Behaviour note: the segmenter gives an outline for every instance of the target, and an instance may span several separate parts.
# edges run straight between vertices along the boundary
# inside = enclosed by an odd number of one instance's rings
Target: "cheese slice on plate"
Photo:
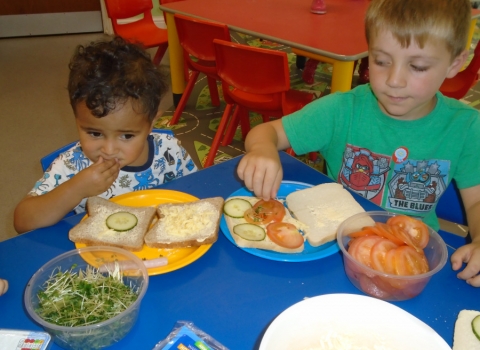
[[[287,206],[296,218],[308,226],[307,233],[307,239],[311,246],[316,247],[335,239],[338,227],[344,220],[358,213],[364,212],[363,208],[343,186],[337,183],[328,183],[319,185],[309,188],[293,192],[286,197]],[[373,224],[370,220],[361,225]]]

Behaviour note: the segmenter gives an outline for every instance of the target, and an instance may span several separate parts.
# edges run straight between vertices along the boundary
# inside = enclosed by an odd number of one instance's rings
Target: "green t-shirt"
[[[335,93],[321,98],[307,105],[301,110],[282,119],[284,128],[289,141],[296,154],[303,154],[318,150],[326,160],[328,176],[355,192],[390,211],[418,217],[438,231],[439,225],[434,211],[436,204],[451,180],[455,178],[458,188],[467,188],[480,184],[480,135],[480,120],[478,111],[456,100],[444,97],[441,93],[437,93],[437,104],[432,112],[419,120],[409,121],[396,120],[384,114],[380,109],[370,86],[366,84],[344,93]]]

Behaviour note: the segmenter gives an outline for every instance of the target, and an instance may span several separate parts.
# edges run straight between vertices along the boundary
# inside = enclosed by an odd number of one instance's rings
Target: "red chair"
[[[230,142],[239,123],[242,129],[242,134],[244,138],[250,129],[249,111],[260,113],[264,122],[269,121],[271,117],[278,118],[298,110],[314,99],[313,94],[290,89],[290,76],[288,60],[285,52],[252,47],[215,39],[214,44],[216,56],[218,75],[221,79],[223,93],[227,106],[223,114],[206,160],[203,167],[207,167],[212,165],[221,140],[224,136],[224,145]],[[231,119],[230,114],[235,104],[237,106]],[[229,121],[228,129],[225,134],[225,130]]]
[[[478,74],[480,67],[480,41],[475,48],[473,57],[471,61],[467,67],[463,70],[457,73],[457,75],[452,78],[447,78],[443,83],[439,89],[442,94],[451,98],[460,99],[464,97],[471,88],[478,80]]]
[[[113,29],[115,34],[129,41],[142,43],[145,48],[159,47],[153,59],[154,64],[159,64],[168,47],[168,43],[167,30],[157,27],[154,22],[151,11],[153,8],[152,0],[105,0],[105,3],[108,15],[112,22]],[[143,14],[143,18],[131,23],[120,24],[118,20],[130,18]],[[174,2],[171,0],[162,0],[162,3]]]
[[[206,75],[212,103],[215,106],[220,106],[220,101],[216,81],[221,79],[217,76],[217,72],[213,44],[213,39],[220,39],[230,41],[230,32],[226,25],[218,23],[206,21],[181,15],[175,14],[175,22],[180,43],[184,52],[184,58],[186,66],[191,72],[188,82],[169,125],[173,125],[177,124],[179,120],[200,73],[202,73]]]

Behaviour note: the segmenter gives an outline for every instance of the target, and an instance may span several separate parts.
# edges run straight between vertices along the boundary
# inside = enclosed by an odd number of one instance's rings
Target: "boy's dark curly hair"
[[[69,65],[70,70],[68,88],[71,106],[75,108],[78,103],[84,101],[93,115],[100,118],[105,116],[131,99],[134,108],[138,108],[137,112],[148,116],[149,120],[153,121],[157,113],[161,98],[168,88],[165,77],[152,62],[149,55],[143,48],[136,44],[130,43],[119,37],[115,37],[110,41],[104,41],[94,42],[87,46],[78,46]]]

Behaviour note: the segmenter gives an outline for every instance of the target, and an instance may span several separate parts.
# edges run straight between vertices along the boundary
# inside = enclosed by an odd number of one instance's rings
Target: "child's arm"
[[[456,250],[451,257],[451,261],[453,270],[458,270],[462,267],[463,263],[467,264],[463,270],[457,274],[458,278],[463,279],[469,284],[476,287],[480,287],[480,203],[480,185],[460,190],[467,216],[469,232],[472,242]]]
[[[259,124],[248,133],[245,143],[245,148],[247,152],[240,162],[237,171],[238,176],[245,182],[245,186],[250,190],[253,190],[256,196],[266,199],[274,198],[279,188],[283,176],[283,172],[278,153],[278,150],[283,150],[289,148],[290,144],[287,138],[280,118],[271,122]]]
[[[95,163],[78,173],[69,180],[61,184],[49,192],[39,196],[28,196],[21,201],[16,207],[14,215],[14,225],[17,232],[21,233],[38,228],[55,224],[80,203],[85,198],[103,193],[111,186],[117,177],[119,172],[119,163],[115,160],[104,160],[101,158]]]

